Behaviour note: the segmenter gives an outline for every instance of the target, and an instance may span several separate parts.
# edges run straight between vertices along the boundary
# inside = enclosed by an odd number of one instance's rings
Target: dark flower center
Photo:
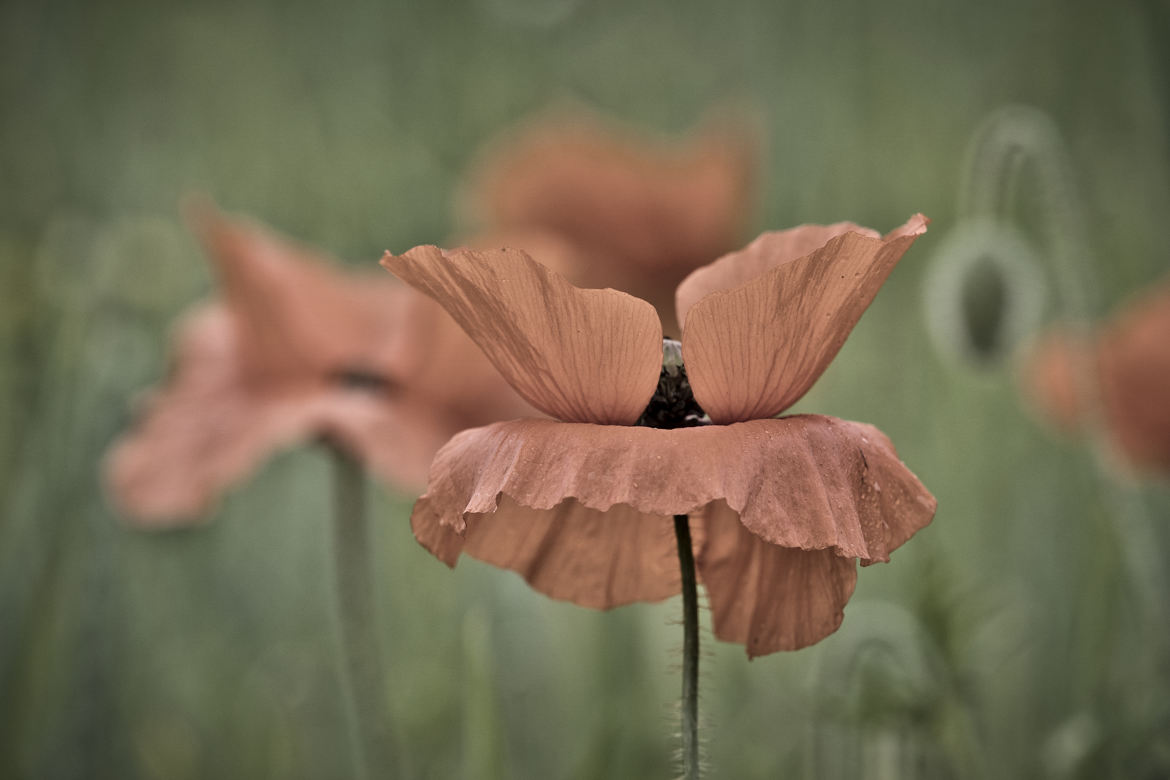
[[[635,425],[663,429],[701,426],[709,424],[706,414],[696,402],[683,365],[680,342],[670,339],[663,339],[663,365],[656,390],[647,407]]]
[[[349,389],[367,392],[373,394],[393,394],[397,389],[397,384],[391,379],[375,371],[359,366],[352,366],[343,368],[332,373],[332,380],[343,387]]]

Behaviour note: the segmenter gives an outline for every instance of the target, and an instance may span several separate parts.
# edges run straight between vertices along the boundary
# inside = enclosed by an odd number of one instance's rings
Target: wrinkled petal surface
[[[676,294],[676,308],[680,321],[685,322],[686,314],[694,303],[710,293],[735,289],[779,266],[807,256],[822,247],[834,238],[848,232],[853,232],[875,238],[880,238],[879,232],[848,222],[840,222],[829,225],[804,225],[782,231],[765,232],[743,249],[726,255],[692,272],[678,287]]]
[[[855,232],[842,233],[815,251],[796,260],[782,261],[764,274],[734,289],[711,292],[689,307],[684,325],[683,356],[696,400],[714,422],[724,423],[773,417],[796,402],[823,373],[902,255],[926,228],[926,219],[919,214],[883,239]],[[735,276],[729,269],[741,261],[754,268],[769,264],[761,257],[770,242],[766,240],[723,262],[722,276]],[[787,249],[790,241],[778,238],[778,248]]]
[[[639,601],[658,601],[680,592],[680,577],[672,518],[644,514],[626,505],[616,505],[605,511],[589,508],[570,498],[549,509],[529,508],[502,494],[496,511],[469,514],[464,535],[456,534],[433,517],[421,518],[412,526],[419,542],[452,567],[462,552],[496,566],[520,573],[536,590],[548,596],[591,608],[606,609]]]
[[[655,389],[661,364],[661,325],[652,305],[615,290],[580,290],[520,251],[504,249],[485,251],[461,250],[446,253],[434,246],[420,246],[398,257],[387,252],[381,263],[399,278],[436,299],[479,345],[511,385],[533,406],[561,420],[610,424],[631,424],[640,416]]]
[[[856,585],[856,563],[853,558],[841,557],[832,549],[803,550],[769,544],[750,532],[739,523],[736,513],[720,502],[708,507],[703,517],[707,533],[706,542],[697,562],[700,576],[706,587],[715,634],[720,640],[743,643],[750,658],[782,650],[795,650],[816,643],[835,631],[842,622],[844,609]]]
[[[656,600],[677,590],[677,562],[670,517],[707,512],[716,524],[729,512],[760,545],[827,551],[833,556],[870,562],[888,560],[889,553],[932,519],[936,501],[903,465],[885,435],[871,426],[818,416],[799,416],[731,425],[664,430],[640,427],[569,424],[542,420],[518,420],[463,432],[441,449],[432,465],[428,491],[415,505],[411,523],[420,542],[450,566],[463,551],[519,572],[543,593],[590,606],[607,606],[639,600]],[[773,574],[784,568],[774,554],[723,539],[715,552],[700,551],[701,571],[708,571],[719,600],[728,582],[728,565],[753,560]],[[808,570],[797,577],[815,589],[822,580],[848,595],[835,566],[828,575],[799,559]],[[743,616],[717,617],[730,637],[740,631]],[[813,636],[831,621],[819,619],[793,637]],[[614,561],[636,561],[653,576],[632,572]]]

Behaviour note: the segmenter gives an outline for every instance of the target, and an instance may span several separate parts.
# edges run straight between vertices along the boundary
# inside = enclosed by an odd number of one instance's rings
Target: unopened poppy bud
[[[924,292],[928,330],[941,354],[979,368],[992,368],[1013,353],[1019,344],[1035,330],[1043,313],[1047,291],[1037,252],[1026,238],[1008,224],[984,219],[973,219],[964,223],[947,235],[935,254]]]

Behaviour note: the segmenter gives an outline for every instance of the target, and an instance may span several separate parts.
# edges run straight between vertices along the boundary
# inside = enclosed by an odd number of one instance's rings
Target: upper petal
[[[742,276],[734,267],[742,263],[751,269],[771,267],[769,271],[733,289],[710,292],[688,308],[684,325],[683,355],[696,400],[716,423],[773,417],[797,401],[819,378],[904,252],[926,229],[927,219],[917,214],[903,226],[882,238],[857,232],[841,233],[813,252],[793,261],[787,253],[800,238],[782,233],[767,237],[742,252],[722,259],[713,271],[702,270],[685,283],[687,297],[724,279],[736,279]]]
[[[457,249],[490,250],[506,247],[522,251],[538,261],[541,265],[558,274],[575,286],[585,288],[597,286],[589,283],[593,276],[591,270],[599,261],[599,255],[572,241],[563,235],[544,228],[512,227],[456,237],[448,243]],[[610,283],[600,286],[625,290],[616,284]]]
[[[873,237],[880,237],[878,232],[846,221],[827,225],[803,225],[785,230],[765,232],[741,250],[727,254],[691,273],[676,289],[676,309],[680,322],[685,322],[686,315],[692,305],[705,296],[714,292],[734,289],[760,276],[778,266],[804,257],[825,245],[831,239],[848,232],[854,232]]]
[[[432,246],[419,246],[399,257],[387,252],[381,263],[389,270],[442,305],[484,351],[508,381],[531,404],[561,420],[613,424],[632,424],[641,415],[656,386],[661,364],[661,325],[652,305],[615,290],[579,290],[520,251],[507,249],[484,251],[462,250],[446,252]]]
[[[674,515],[720,511],[734,515],[751,537],[768,546],[830,551],[835,556],[869,562],[888,560],[889,552],[930,521],[936,502],[898,458],[888,440],[873,427],[819,416],[799,416],[731,425],[663,430],[640,427],[584,425],[535,420],[512,421],[462,432],[439,451],[431,467],[428,491],[414,506],[411,525],[422,544],[451,566],[463,551],[519,572],[546,594],[591,606],[608,606],[635,600],[655,600],[677,589],[674,540],[669,520]],[[724,546],[708,560],[718,588],[725,582],[719,568],[724,557],[741,554]],[[694,522],[698,550],[705,525]],[[618,562],[637,562],[641,573]]]
[[[445,416],[450,426],[446,439],[460,430],[503,420],[540,416],[540,412],[524,401],[508,383],[480,348],[442,307],[428,296],[406,285],[397,285],[404,294],[397,303],[398,325],[385,344],[386,361],[381,365],[394,391],[393,400],[396,405],[422,404]]]
[[[248,381],[285,383],[291,378],[303,378],[359,368],[368,369],[385,359],[385,350],[397,326],[397,300],[404,290],[387,278],[374,275],[352,274],[337,270],[338,264],[326,255],[283,238],[260,224],[224,215],[209,202],[191,201],[186,206],[188,221],[203,244],[220,280],[223,297],[237,320],[238,347]]]

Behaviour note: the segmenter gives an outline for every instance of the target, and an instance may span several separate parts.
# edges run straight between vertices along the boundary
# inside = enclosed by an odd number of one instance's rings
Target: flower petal
[[[462,199],[476,224],[490,228],[540,227],[567,237],[591,257],[590,264],[568,278],[581,287],[620,289],[655,304],[667,332],[676,339],[680,332],[674,317],[674,289],[688,272],[737,246],[754,210],[761,134],[747,111],[721,105],[687,138],[676,141],[652,137],[606,121],[585,110],[562,110],[543,115],[488,145],[469,177]]]
[[[192,201],[185,208],[189,223],[202,242],[219,277],[225,302],[236,316],[242,365],[250,382],[283,381],[312,374],[326,374],[361,366],[371,366],[383,360],[385,347],[397,326],[397,299],[403,291],[385,276],[350,274],[335,270],[339,264],[325,255],[282,238],[259,224],[226,216],[208,202]]]
[[[447,419],[448,434],[439,445],[461,430],[503,420],[540,416],[539,412],[517,394],[478,346],[439,304],[424,294],[406,285],[398,285],[404,294],[397,304],[398,323],[385,345],[386,360],[381,366],[392,387],[392,403],[401,406],[428,406]],[[428,466],[436,448],[430,452],[424,467]]]
[[[710,122],[690,139],[672,144],[608,123],[584,110],[542,116],[488,146],[472,173],[464,198],[478,221],[491,227],[533,226],[547,228],[612,259],[615,270],[633,264],[645,272],[661,273],[694,266],[733,247],[750,215],[759,151],[758,133],[745,121]]]
[[[569,421],[627,425],[637,420],[654,392],[661,366],[661,326],[652,305],[615,290],[579,290],[520,251],[506,249],[487,251],[460,250],[445,252],[433,246],[419,246],[399,257],[387,252],[381,263],[398,277],[437,300],[479,345],[512,386],[531,404],[555,417]]]
[[[844,607],[853,592],[857,576],[855,559],[840,556],[830,549],[802,550],[769,544],[743,527],[733,511],[723,504],[713,504],[705,511],[706,542],[696,564],[707,591],[715,636],[725,641],[744,643],[749,658],[783,650],[795,650],[816,643],[835,631],[841,625]]]
[[[1163,281],[1127,303],[1117,314],[1091,332],[1087,327],[1069,325],[1053,328],[1039,339],[1024,360],[1023,385],[1034,402],[1053,423],[1070,430],[1101,425],[1110,444],[1131,467],[1165,473],[1170,471],[1170,348],[1170,283]]]
[[[621,555],[618,544],[633,544],[637,558],[656,572],[650,582],[625,573],[620,586],[611,586],[626,600],[654,600],[675,583],[663,562],[675,554],[668,519],[674,515],[699,513],[716,504],[727,507],[751,533],[767,544],[808,550],[829,549],[837,556],[869,562],[888,560],[889,553],[932,519],[935,500],[899,460],[888,440],[874,427],[818,416],[798,416],[730,425],[663,430],[640,427],[571,424],[542,420],[521,420],[465,431],[454,438],[434,457],[427,493],[415,505],[411,522],[421,543],[452,566],[462,551],[486,554],[491,562],[519,571],[536,584],[544,581],[530,571],[540,553],[562,561],[575,553],[583,557],[570,582],[539,585],[548,592],[593,606],[607,604],[606,583],[618,575],[609,564]],[[520,522],[535,523],[541,540],[515,541],[525,531]],[[583,577],[581,569],[599,572],[595,578]],[[484,537],[500,533],[504,541]]]
[[[1128,303],[1102,329],[1098,348],[1101,377],[1101,396],[1108,425],[1118,447],[1133,465],[1153,468],[1163,473],[1170,472],[1170,284],[1164,281]]]
[[[685,322],[686,314],[694,303],[711,293],[737,288],[779,266],[807,256],[827,244],[830,240],[849,231],[876,238],[881,237],[877,231],[848,222],[839,222],[829,225],[803,225],[782,231],[765,232],[741,250],[727,254],[691,273],[678,287],[676,294],[676,309],[680,322]]]
[[[238,340],[233,316],[220,306],[201,310],[182,327],[175,374],[166,388],[151,397],[139,425],[114,445],[106,460],[106,479],[114,503],[138,525],[164,527],[184,524],[207,512],[222,491],[251,472],[272,450],[304,437],[312,422],[303,405],[295,403],[271,404],[251,390],[239,369]]]
[[[601,259],[597,253],[586,249],[557,233],[541,228],[518,227],[498,229],[453,239],[450,244],[458,249],[487,250],[506,248],[520,250],[537,260],[541,265],[562,276],[574,286],[588,288],[598,286],[588,283],[594,275],[591,271]],[[600,286],[625,289],[613,283]]]
[[[391,397],[383,393],[322,382],[302,382],[264,391],[248,383],[243,376],[237,318],[222,306],[210,306],[191,315],[180,329],[174,376],[149,399],[138,425],[114,444],[105,462],[106,480],[112,500],[129,520],[140,526],[162,528],[190,524],[208,513],[225,490],[245,478],[273,453],[307,439],[326,437],[356,456],[378,477],[401,490],[424,487],[429,463],[443,443],[464,426],[444,407],[435,407],[424,393],[407,393]]]
[[[1096,334],[1090,336],[1084,327],[1080,333],[1070,327],[1058,327],[1045,332],[1028,349],[1022,361],[1021,382],[1030,402],[1052,423],[1065,430],[1074,431],[1085,423],[1086,409],[1094,407],[1094,402],[1081,396],[1087,393],[1095,395],[1099,392],[1096,340]]]
[[[819,249],[797,260],[782,261],[763,275],[734,289],[712,292],[688,307],[684,326],[683,355],[696,400],[715,422],[722,423],[772,417],[795,403],[821,375],[904,252],[926,229],[926,218],[918,215],[882,239],[852,231],[836,236]],[[769,265],[763,258],[770,240],[737,254],[722,269],[711,272],[708,283],[736,276],[727,267],[741,261],[753,269]],[[789,247],[789,241],[776,236],[780,249]],[[701,285],[704,273],[689,289]]]
[[[420,514],[411,522],[417,539],[438,557],[453,567],[461,551],[490,564],[520,573],[536,590],[551,597],[591,608],[606,609],[639,601],[659,601],[679,592],[680,574],[671,518],[643,514],[625,505],[617,505],[606,511],[592,510],[569,498],[551,509],[536,509],[523,506],[505,495],[500,498],[497,511],[470,515],[464,536],[454,534],[432,515]]]

